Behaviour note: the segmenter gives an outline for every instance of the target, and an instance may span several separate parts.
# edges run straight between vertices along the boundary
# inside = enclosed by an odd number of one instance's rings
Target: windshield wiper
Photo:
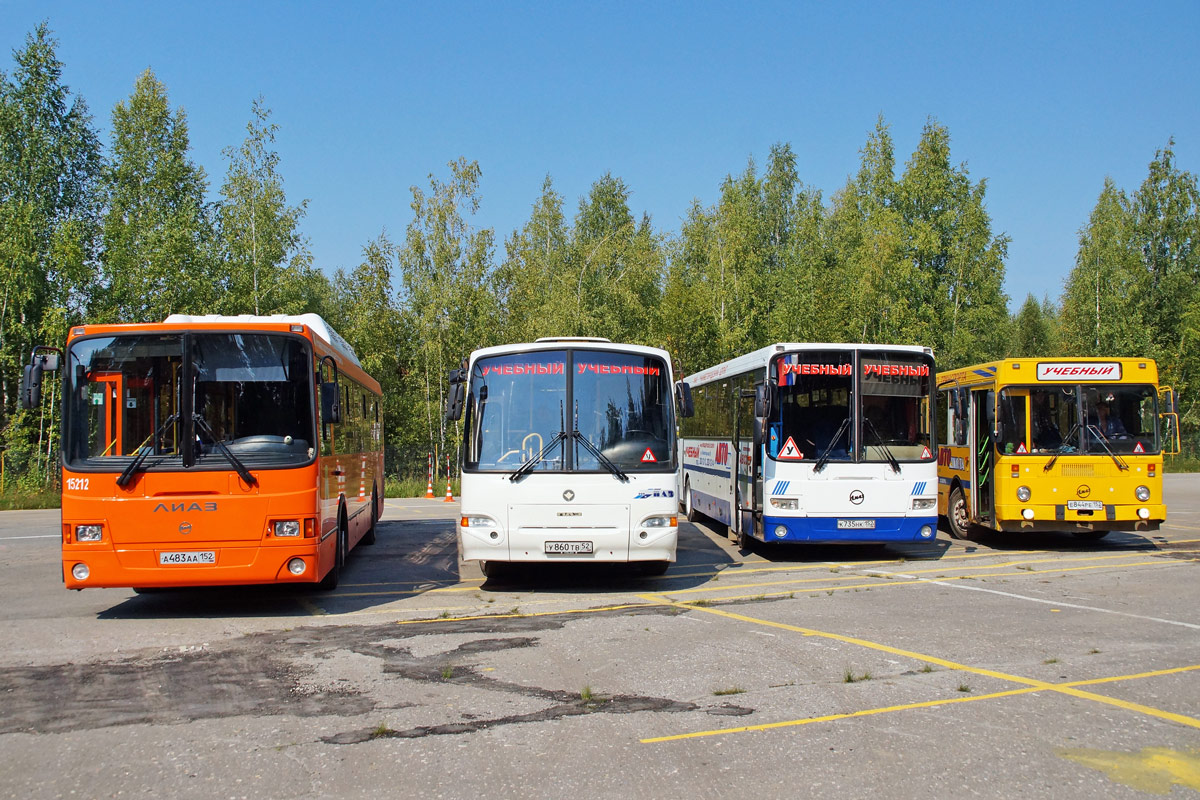
[[[1079,429],[1079,423],[1076,423],[1069,431],[1062,441],[1059,447],[1043,468],[1043,472],[1048,472],[1057,460],[1059,456],[1075,448],[1070,442],[1072,437]]]
[[[1100,430],[1096,425],[1088,425],[1087,430],[1094,433],[1097,438],[1097,440],[1114,461],[1118,467],[1120,471],[1126,471],[1129,469],[1128,464],[1118,457],[1109,447],[1107,443],[1108,439]]]
[[[544,459],[547,454],[558,444],[567,438],[567,434],[560,430],[539,452],[521,465],[513,472],[509,474],[509,481],[515,481],[532,470],[534,466]]]
[[[154,450],[150,443],[157,440],[167,428],[178,419],[179,414],[171,414],[151,436],[147,438],[137,450],[133,459],[127,466],[116,480],[117,485],[123,487],[129,482],[145,460]]]
[[[576,429],[571,434],[573,438],[582,443],[587,450],[607,469],[619,480],[623,482],[628,482],[628,476],[613,462],[608,458],[587,439],[580,431]]]
[[[843,421],[832,439],[820,456],[814,467],[814,474],[822,471],[826,465],[836,444],[846,430],[851,419],[847,416]]]
[[[246,483],[250,485],[255,485],[259,482],[249,471],[242,461],[236,457],[218,437],[200,413],[194,413],[192,417],[194,424],[207,434],[217,448],[226,458]]]
[[[890,451],[881,435],[880,435],[870,419],[864,417],[864,421],[874,435],[889,464],[895,473],[901,473],[901,468],[899,462]]]
[[[509,474],[509,480],[514,482],[532,470],[534,466],[544,459],[556,445],[568,438],[565,428],[564,411],[560,400],[560,431],[535,455],[522,464],[513,472]]]

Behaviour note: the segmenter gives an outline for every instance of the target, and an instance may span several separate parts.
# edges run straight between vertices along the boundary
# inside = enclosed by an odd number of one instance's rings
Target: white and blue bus
[[[691,521],[701,513],[727,525],[729,536],[745,547],[751,538],[764,542],[869,543],[925,541],[935,539],[937,527],[937,468],[932,430],[934,362],[931,349],[913,346],[848,344],[777,343],[700,371],[683,380],[690,386],[695,415],[683,421],[679,443],[681,467],[678,489],[682,507]]]
[[[458,529],[461,559],[480,561],[485,575],[493,578],[507,562],[634,562],[646,572],[661,575],[675,559],[678,525],[676,422],[671,364],[667,351],[651,347],[617,344],[598,338],[560,338],[485,348],[472,353],[462,369],[451,371],[447,418],[463,420],[464,438],[461,460],[461,514]]]

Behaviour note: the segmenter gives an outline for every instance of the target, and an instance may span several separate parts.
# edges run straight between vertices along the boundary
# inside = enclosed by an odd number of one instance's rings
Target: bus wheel
[[[376,531],[378,520],[378,510],[377,495],[374,486],[372,490],[371,501],[370,526],[359,543],[365,546],[374,545],[376,542]]]
[[[480,569],[487,580],[502,580],[507,571],[508,566],[508,562],[488,561],[480,561]]]
[[[694,507],[689,481],[685,481],[684,490],[684,497],[685,513],[686,519],[690,522],[696,522],[699,518],[700,514]]]
[[[949,498],[947,516],[949,531],[954,538],[963,539],[970,539],[970,522],[966,502],[960,487],[956,487],[952,491]]]
[[[1072,533],[1077,539],[1088,541],[1096,541],[1102,539],[1108,535],[1109,531],[1091,530],[1093,531],[1073,531]]]

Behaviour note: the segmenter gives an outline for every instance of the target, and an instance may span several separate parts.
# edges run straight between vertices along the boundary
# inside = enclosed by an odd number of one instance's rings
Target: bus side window
[[[939,392],[938,399],[941,406],[941,413],[936,415],[936,435],[937,443],[942,444],[950,444],[949,433],[953,427],[953,423],[952,419],[953,411],[949,392]]]

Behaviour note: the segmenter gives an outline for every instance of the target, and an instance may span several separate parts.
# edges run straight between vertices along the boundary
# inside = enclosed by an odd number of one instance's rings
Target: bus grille
[[[1095,465],[1091,464],[1064,464],[1061,468],[1061,475],[1068,477],[1095,477]]]

